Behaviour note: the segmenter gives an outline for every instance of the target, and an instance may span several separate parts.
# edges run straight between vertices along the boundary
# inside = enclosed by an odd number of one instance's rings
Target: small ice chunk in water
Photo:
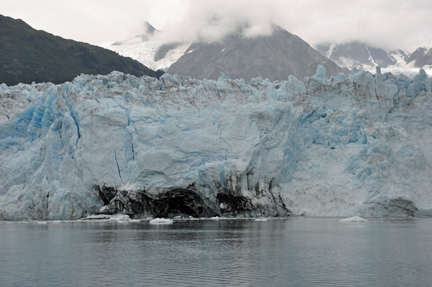
[[[363,218],[358,216],[353,216],[355,217],[352,217],[340,220],[342,222],[367,222],[367,220]]]
[[[114,216],[109,219],[113,221],[124,222],[128,222],[130,221],[130,217],[127,215],[116,215],[118,216]]]
[[[150,224],[173,224],[173,220],[172,219],[156,218],[149,221]]]
[[[266,218],[256,218],[255,221],[268,221],[268,219]]]

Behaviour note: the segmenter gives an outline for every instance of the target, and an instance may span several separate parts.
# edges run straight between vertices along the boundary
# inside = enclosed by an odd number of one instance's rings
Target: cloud
[[[217,41],[242,26],[244,35],[248,37],[270,33],[272,22],[299,36],[311,44],[323,41],[344,42],[354,40],[364,41],[372,45],[389,49],[400,48],[413,51],[420,46],[432,46],[432,36],[430,32],[430,15],[432,15],[432,1],[428,0],[296,0],[119,0],[79,0],[69,1],[47,0],[0,0],[3,14],[22,19],[34,27],[64,37],[100,45],[107,45],[119,40],[123,40],[140,33],[144,30],[143,21],[148,21],[158,29],[163,30],[161,37],[164,41]]]
[[[141,33],[144,28],[144,22],[148,21],[157,27],[161,27],[171,22],[178,22],[183,16],[185,1],[177,0],[74,0],[63,1],[55,0],[0,0],[1,14],[7,16],[21,19],[36,29],[44,30],[53,34],[67,38],[102,46],[111,44],[116,41],[126,39]]]
[[[344,0],[322,1],[317,5],[317,1],[306,0],[297,6],[298,10],[305,11],[302,21],[294,15],[290,15],[295,20],[291,25],[291,29],[310,42],[329,41],[343,42],[354,40],[360,40],[376,46],[390,49],[399,48],[407,49],[411,51],[419,46],[432,45],[432,39],[429,31],[430,15],[432,11],[432,2],[420,0],[409,1],[393,0],[376,0],[372,1],[362,0]]]
[[[240,28],[243,28],[243,33],[246,37],[250,37],[258,35],[267,35],[271,34],[271,10],[270,6],[272,1],[258,0],[220,0],[216,1],[210,0],[185,0],[186,8],[183,18],[177,23],[171,23],[163,28],[163,32],[159,38],[166,41],[178,41],[187,42],[202,41],[206,42],[211,41],[218,41],[228,34],[235,32]]]
[[[268,35],[271,30],[271,22],[276,24],[299,36],[311,44],[327,41],[332,42],[362,41],[374,46],[389,49],[403,48],[411,52],[420,46],[432,46],[432,37],[430,31],[430,15],[432,15],[432,2],[428,0],[373,0],[270,0],[182,0],[186,7],[182,18],[163,27],[164,32],[162,39],[169,41],[212,41],[221,39],[227,34],[236,30],[239,26],[247,24],[248,28],[244,32],[244,36]]]

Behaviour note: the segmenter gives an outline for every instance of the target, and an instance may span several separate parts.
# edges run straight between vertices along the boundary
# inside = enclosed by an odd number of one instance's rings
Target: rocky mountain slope
[[[381,66],[382,68],[386,68],[392,66],[404,64],[406,63],[407,53],[401,50],[391,51],[387,51],[383,49],[374,47],[358,41],[349,42],[340,44],[328,43],[319,43],[314,45],[314,48],[323,55],[336,62],[341,67],[364,69],[365,70],[375,69],[376,66]]]
[[[252,38],[244,38],[240,28],[237,33],[229,35],[222,41],[209,43],[198,42],[194,43],[163,43],[152,40],[148,32],[117,43],[107,48],[122,55],[131,57],[154,69],[161,69],[170,73],[197,78],[217,79],[222,72],[232,78],[242,78],[246,80],[259,76],[275,81],[285,79],[291,74],[299,78],[313,75],[317,65],[322,64],[332,76],[341,72],[348,73],[348,69],[342,69],[318,53],[299,37],[293,35],[279,27],[274,26],[274,33],[270,36],[264,36]],[[148,22],[146,30],[152,31],[151,36],[158,32]],[[148,40],[139,40],[144,38]]]
[[[330,75],[336,76],[339,73],[349,72],[341,68],[332,61],[318,53],[299,37],[288,32],[280,27],[274,26],[272,35],[268,36],[259,36],[252,38],[247,38],[243,36],[241,32],[227,36],[222,42],[201,43],[193,43],[188,49],[185,54],[169,67],[168,73],[181,75],[201,79],[203,78],[216,80],[222,72],[231,78],[249,80],[256,77],[268,78],[272,81],[279,80],[285,80],[291,75],[301,79],[307,76],[312,76],[315,72],[317,65],[321,65],[325,67]]]
[[[428,47],[420,47],[407,57],[407,63],[412,65],[415,67],[420,68],[429,67],[427,68],[432,68],[432,48]]]
[[[425,47],[417,48],[412,54],[399,49],[392,51],[374,47],[358,41],[349,42],[340,44],[330,43],[319,43],[314,45],[315,49],[325,56],[336,62],[339,66],[351,69],[356,68],[374,72],[376,67],[379,66],[383,68],[383,71],[390,72],[397,74],[403,74],[413,76],[418,73],[419,68],[423,68],[427,74],[432,75],[432,49]]]
[[[116,53],[102,48],[84,43],[68,40],[55,36],[44,31],[39,31],[34,29],[21,20],[14,19],[0,15],[0,83],[4,83],[8,85],[15,85],[19,83],[46,82],[52,82],[58,84],[66,81],[70,81],[78,75],[82,73],[89,74],[107,74],[115,70],[138,76],[146,75],[157,77],[161,75],[161,72],[156,72],[146,67],[133,59],[120,56]]]

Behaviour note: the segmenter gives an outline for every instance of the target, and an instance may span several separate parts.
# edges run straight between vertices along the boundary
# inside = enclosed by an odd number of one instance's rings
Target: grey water
[[[177,222],[171,225],[151,225],[146,221],[129,223],[80,221],[40,224],[35,222],[19,223],[0,222],[0,286],[432,286],[432,219],[371,219],[364,223],[341,222],[336,218],[308,218],[294,217],[285,219],[275,219],[264,222],[249,220],[200,220]]]

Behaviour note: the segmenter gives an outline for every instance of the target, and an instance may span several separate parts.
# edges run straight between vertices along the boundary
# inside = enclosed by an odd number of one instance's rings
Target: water
[[[432,286],[432,219],[399,220],[395,219],[376,219],[363,223],[342,223],[338,219],[290,218],[258,222],[251,220],[225,220],[176,222],[172,225],[156,226],[143,222],[139,223],[87,222],[69,222],[41,224],[35,223],[12,223],[0,222],[0,286]]]

